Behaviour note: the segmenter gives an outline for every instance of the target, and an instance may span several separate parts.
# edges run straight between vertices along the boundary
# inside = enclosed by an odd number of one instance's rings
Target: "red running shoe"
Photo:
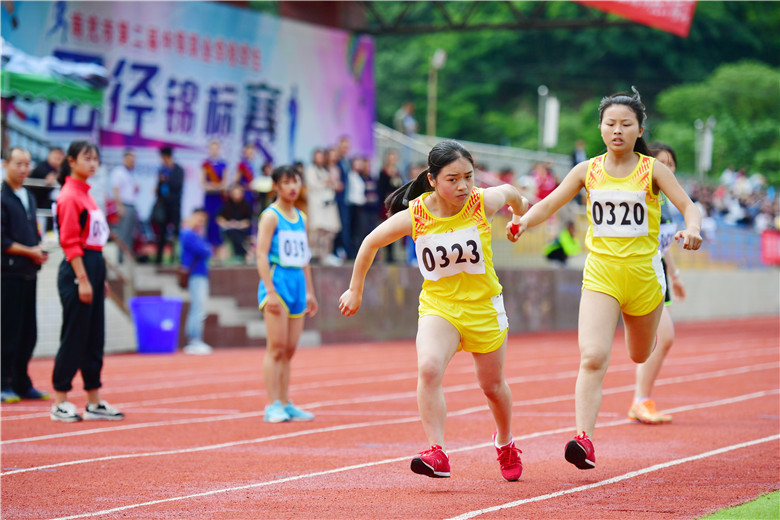
[[[441,446],[437,445],[432,445],[430,449],[421,452],[411,460],[411,470],[415,473],[434,478],[450,478],[450,467],[448,455],[443,451]]]
[[[594,469],[596,464],[594,448],[592,442],[583,430],[582,434],[577,436],[572,440],[567,443],[565,450],[565,459],[580,469]]]
[[[496,447],[500,469],[503,478],[508,481],[516,481],[520,479],[522,472],[522,463],[519,454],[523,452],[516,447],[513,440],[507,445],[500,448]],[[494,447],[496,443],[497,432],[494,432],[493,437]]]

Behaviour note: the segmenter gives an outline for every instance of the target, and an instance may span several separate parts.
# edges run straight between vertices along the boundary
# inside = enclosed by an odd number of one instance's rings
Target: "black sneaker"
[[[84,415],[84,419],[89,420],[121,420],[125,417],[123,413],[109,405],[107,402],[101,400],[98,405],[87,403]]]
[[[66,401],[59,404],[53,404],[51,410],[50,418],[54,421],[67,422],[75,422],[82,421],[82,417],[76,412],[76,407],[71,403]]]
[[[32,387],[24,393],[20,393],[19,395],[21,399],[32,400],[47,400],[51,398],[50,394],[46,392],[42,392]]]

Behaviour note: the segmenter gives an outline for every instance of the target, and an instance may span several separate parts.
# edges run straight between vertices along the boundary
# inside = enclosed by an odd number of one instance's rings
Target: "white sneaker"
[[[211,346],[201,341],[193,341],[187,345],[183,349],[184,354],[196,355],[207,355],[212,354],[213,350]]]
[[[59,404],[52,404],[50,417],[52,421],[68,422],[77,422],[82,420],[82,418],[76,411],[76,407],[71,403],[66,401]]]
[[[322,259],[322,264],[328,266],[342,266],[344,262],[341,258],[335,255],[331,254]]]
[[[124,414],[110,405],[105,401],[101,400],[97,405],[87,403],[84,415],[84,419],[89,420],[121,420],[125,418]]]

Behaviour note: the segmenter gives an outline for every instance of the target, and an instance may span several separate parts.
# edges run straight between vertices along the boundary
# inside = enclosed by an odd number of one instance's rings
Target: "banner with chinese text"
[[[104,162],[108,168],[118,163],[125,147],[135,149],[143,190],[153,192],[160,146],[172,146],[175,158],[187,171],[183,214],[202,203],[200,167],[211,139],[220,141],[224,158],[234,172],[243,143],[254,142],[258,151],[256,170],[265,162],[281,164],[297,160],[309,162],[314,148],[334,145],[342,134],[351,138],[352,153],[370,156],[373,151],[372,124],[375,118],[373,71],[374,44],[372,39],[211,2],[3,2],[2,35],[11,44],[30,55],[99,63],[109,71],[110,83],[105,90],[102,111],[87,107],[18,100],[13,123],[60,146],[79,135],[99,135]],[[140,214],[148,214],[152,203],[148,194]]]

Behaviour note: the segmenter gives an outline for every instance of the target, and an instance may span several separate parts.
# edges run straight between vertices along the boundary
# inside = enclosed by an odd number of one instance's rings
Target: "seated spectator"
[[[216,218],[216,222],[220,229],[223,235],[231,245],[234,259],[242,263],[248,260],[245,244],[250,233],[252,210],[245,198],[244,187],[240,184],[235,184],[230,188],[228,198]]]

